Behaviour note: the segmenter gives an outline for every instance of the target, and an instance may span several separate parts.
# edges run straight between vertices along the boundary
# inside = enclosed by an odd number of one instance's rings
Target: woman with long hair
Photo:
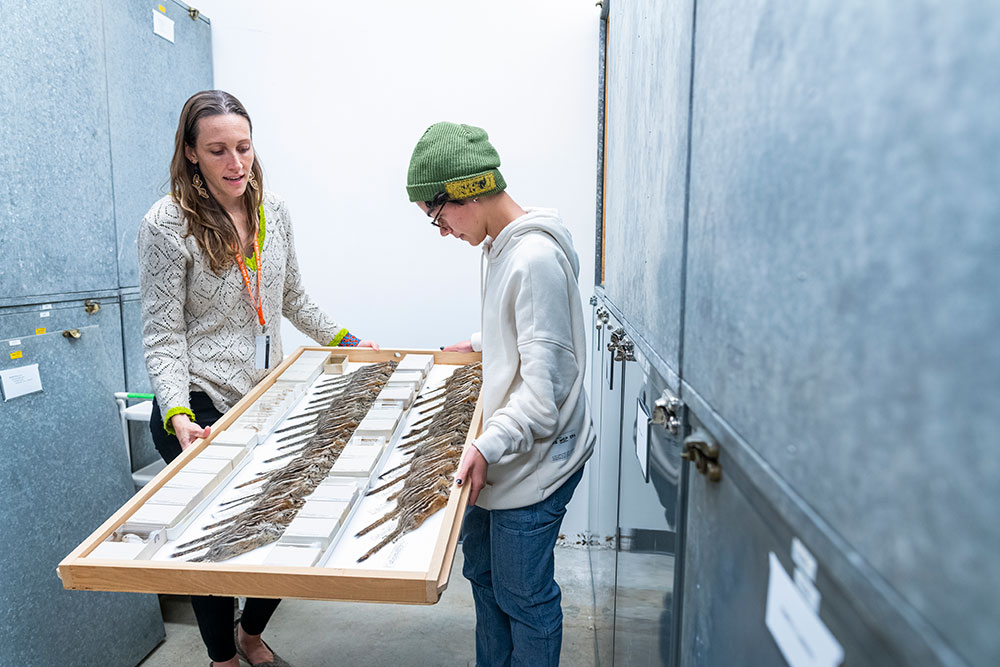
[[[170,170],[171,193],[154,204],[141,223],[138,237],[143,338],[146,365],[155,394],[150,427],[157,450],[168,463],[198,438],[208,437],[212,425],[283,359],[279,325],[282,315],[321,345],[378,347],[374,342],[360,340],[330,318],[304,291],[296,257],[289,214],[283,199],[264,189],[263,172],[253,147],[251,119],[242,104],[229,93],[212,89],[192,95],[181,111]],[[213,666],[238,667],[240,657],[255,665],[288,665],[261,640],[261,634],[280,600],[248,599],[240,620],[234,624],[234,599],[229,597],[192,596],[193,608]]]

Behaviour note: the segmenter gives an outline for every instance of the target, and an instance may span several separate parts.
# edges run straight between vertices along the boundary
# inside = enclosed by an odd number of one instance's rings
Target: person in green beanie
[[[554,548],[567,503],[571,499],[596,442],[584,387],[586,344],[578,282],[579,262],[570,234],[555,210],[519,206],[507,192],[498,154],[483,128],[441,121],[427,129],[413,150],[407,177],[407,196],[427,215],[442,237],[451,236],[482,248],[485,266],[480,333],[445,349],[483,352],[483,432],[465,452],[456,474],[456,484],[470,484],[469,506],[463,524],[464,575],[471,581],[476,609],[476,665],[558,665],[562,636],[561,592],[554,578]]]

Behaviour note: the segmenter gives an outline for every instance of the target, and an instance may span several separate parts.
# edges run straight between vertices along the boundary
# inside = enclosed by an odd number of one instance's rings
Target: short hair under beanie
[[[499,154],[490,143],[486,131],[478,127],[448,122],[439,122],[429,127],[418,142],[412,153],[407,176],[407,193],[411,202],[433,200],[440,192],[446,192],[451,200],[464,199],[500,192],[506,188],[506,184],[498,169],[500,162]]]

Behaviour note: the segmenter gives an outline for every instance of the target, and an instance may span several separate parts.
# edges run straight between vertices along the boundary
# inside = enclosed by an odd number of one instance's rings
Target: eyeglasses
[[[439,223],[438,221],[443,211],[444,207],[449,201],[446,193],[441,193],[431,201],[425,203],[428,209],[426,213],[428,217],[432,217],[431,223],[429,223],[436,227],[445,229],[449,229],[448,225]],[[432,216],[430,212],[437,206],[437,212]]]

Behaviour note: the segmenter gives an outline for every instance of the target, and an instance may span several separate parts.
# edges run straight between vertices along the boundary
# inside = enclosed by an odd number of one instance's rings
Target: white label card
[[[24,395],[42,391],[42,386],[37,363],[32,365],[23,366],[0,371],[0,384],[2,388],[5,402]]]
[[[21,340],[19,339],[12,339],[8,341],[9,346],[17,346],[21,345]]]
[[[765,615],[766,625],[785,659],[791,667],[838,667],[844,660],[843,648],[801,594],[775,554],[771,552],[769,556],[770,572]]]
[[[174,42],[174,21],[155,9],[152,10],[153,18],[153,30],[154,34],[158,35],[172,43]]]
[[[44,311],[40,312],[40,318],[47,318],[51,316],[51,311]]]
[[[795,568],[793,578],[796,585],[804,600],[814,612],[818,613],[821,601],[821,595],[812,580],[799,568]]]
[[[641,398],[637,399],[636,420],[635,452],[645,481],[649,482],[648,469],[649,439],[648,441],[650,417]]]
[[[793,562],[810,580],[815,580],[817,572],[817,562],[815,558],[805,546],[797,537],[793,537],[792,542],[791,554]]]

